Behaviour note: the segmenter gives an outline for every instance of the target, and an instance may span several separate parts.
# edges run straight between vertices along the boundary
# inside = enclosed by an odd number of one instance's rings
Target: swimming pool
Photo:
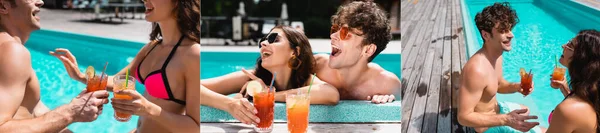
[[[310,121],[313,122],[400,122],[401,115],[400,108],[400,103],[401,103],[399,95],[395,95],[397,100],[391,103],[376,105],[365,101],[343,100],[337,106],[315,105],[311,105],[311,110]],[[249,69],[254,69],[256,60],[259,56],[259,52],[211,52],[201,51],[201,79],[206,79],[221,76],[233,72],[241,70],[242,68]],[[380,54],[372,61],[378,64],[383,68],[399,76],[400,74],[400,54]],[[232,116],[220,110],[205,106],[201,106],[201,114],[202,122],[232,122],[236,121]],[[276,103],[275,112],[275,122],[286,122],[285,104],[283,103]],[[378,113],[371,113],[373,112],[380,112]]]
[[[243,68],[247,69],[251,69],[255,67],[256,60],[259,56],[259,52],[207,52],[201,51],[201,61],[202,59],[201,68],[202,72],[201,75],[201,79],[206,79],[221,76],[232,72],[239,71]],[[382,68],[395,74],[398,76],[400,75],[400,54],[379,54],[373,61],[381,66]]]
[[[483,8],[492,4],[496,1],[501,2],[507,1],[511,3],[512,8],[516,10],[520,22],[516,25],[512,31],[515,36],[512,42],[512,51],[503,53],[504,61],[503,67],[504,77],[510,82],[520,82],[519,69],[522,67],[527,70],[531,69],[534,76],[535,89],[531,95],[524,97],[520,94],[497,94],[498,101],[509,101],[523,104],[529,107],[532,113],[537,114],[541,127],[548,127],[548,122],[547,118],[550,112],[562,101],[564,97],[560,91],[550,87],[550,81],[549,80],[555,64],[555,55],[558,59],[562,53],[561,45],[563,45],[576,35],[581,29],[600,29],[600,11],[572,1],[559,0],[467,0],[463,2],[464,25],[466,30],[467,48],[469,55],[471,55],[482,47],[483,42],[475,24],[474,19],[476,13],[481,11]]]
[[[107,69],[107,74],[112,75],[119,71],[131,61],[137,52],[143,45],[143,43],[118,40],[54,31],[47,30],[34,31],[25,46],[31,51],[32,66],[35,71],[40,83],[41,99],[50,109],[54,109],[62,105],[69,103],[81,90],[85,89],[85,85],[70,78],[63,65],[58,59],[48,54],[48,51],[54,51],[55,48],[67,48],[76,56],[80,70],[85,70],[89,64],[94,66],[97,71],[102,71],[105,62],[109,62]],[[103,132],[107,133],[122,132],[128,132],[135,128],[138,118],[137,116],[133,116],[129,122],[118,122],[113,118],[114,112],[113,107],[109,104],[104,105],[103,113],[99,116],[97,120],[89,123],[75,123],[68,126],[69,129],[75,132]],[[140,84],[136,82],[136,89],[142,94],[146,89]]]

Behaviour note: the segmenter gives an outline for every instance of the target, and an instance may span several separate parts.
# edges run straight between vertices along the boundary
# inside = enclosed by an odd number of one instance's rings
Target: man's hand
[[[79,95],[68,104],[69,108],[69,110],[73,116],[72,117],[74,122],[90,122],[96,120],[96,119],[101,111],[98,107],[109,102],[107,98],[109,95],[107,91],[103,90],[91,92],[86,92],[88,91],[84,89]]]
[[[369,100],[373,103],[379,104],[384,103],[393,102],[395,100],[395,96],[393,95],[372,95],[374,96],[369,96],[368,95],[367,100]]]
[[[527,111],[527,109],[519,109],[512,111],[506,115],[507,117],[507,125],[515,129],[523,132],[527,132],[528,131],[532,128],[540,124],[538,123],[540,122],[526,122],[525,120],[533,119],[537,119],[537,116],[525,116],[525,114]]]
[[[519,87],[518,92],[525,96],[526,96],[532,93],[534,89],[534,81],[531,81],[531,85],[532,87],[527,90],[526,90],[522,88],[520,83],[517,83]]]

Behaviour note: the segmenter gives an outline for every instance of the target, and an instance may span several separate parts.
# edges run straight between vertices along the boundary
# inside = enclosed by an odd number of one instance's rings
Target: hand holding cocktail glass
[[[246,94],[253,96],[254,107],[257,111],[256,115],[259,119],[259,121],[254,128],[256,132],[268,132],[272,131],[274,116],[274,101],[275,89],[272,87],[276,76],[274,73],[271,83],[271,87],[267,88],[263,81],[259,78],[243,69],[241,70],[252,80],[248,82],[242,88],[242,92],[246,87],[247,92]]]
[[[525,72],[525,69],[521,68],[520,71],[521,80],[520,84],[521,88],[517,91],[519,92],[525,96],[526,96],[532,93],[534,85],[533,80],[533,75],[530,69],[529,73]]]

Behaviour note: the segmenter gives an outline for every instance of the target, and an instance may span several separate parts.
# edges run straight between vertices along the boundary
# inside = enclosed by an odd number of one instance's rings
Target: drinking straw
[[[126,81],[125,88],[129,87],[128,86],[128,81],[129,73],[129,69],[127,69],[126,74]]]
[[[269,92],[271,92],[273,87],[274,81],[277,73],[276,71],[273,75],[273,77],[269,87]]]
[[[313,83],[316,73],[314,73],[312,77],[312,79],[310,83],[308,91],[307,96],[308,97]]]
[[[555,67],[558,67],[557,63],[558,65],[558,60],[556,54],[555,56]]]
[[[102,70],[99,84],[103,83],[102,82],[103,77],[107,68],[108,62],[106,62],[104,66],[103,71]]]

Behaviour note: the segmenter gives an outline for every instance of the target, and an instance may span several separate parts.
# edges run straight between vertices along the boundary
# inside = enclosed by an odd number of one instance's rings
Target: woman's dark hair
[[[306,86],[307,82],[310,78],[310,76],[314,71],[315,63],[311,47],[307,37],[301,32],[291,27],[285,26],[277,26],[273,28],[272,27],[271,31],[275,29],[281,29],[289,42],[290,47],[294,52],[295,58],[291,58],[288,63],[292,70],[288,84],[285,88],[276,88],[279,90],[286,90]],[[266,85],[269,85],[272,78],[272,73],[267,70],[261,65],[262,61],[261,57],[259,57],[256,62],[256,70],[254,74],[265,82]],[[292,68],[297,67],[298,68]]]
[[[187,38],[195,42],[200,43],[200,38],[199,40],[200,32],[200,0],[177,0],[174,2],[176,5],[173,12],[176,17],[176,21],[178,26],[179,31]],[[161,29],[157,22],[152,23],[152,31],[150,34],[150,41],[158,41],[159,37],[162,38]]]
[[[574,43],[574,50],[572,60],[569,64],[569,74],[571,78],[570,85],[573,89],[573,95],[586,101],[593,105],[596,115],[597,122],[596,125],[596,132],[600,132],[600,128],[598,128],[600,124],[600,92],[597,90],[600,86],[600,32],[593,30],[584,30],[579,32],[575,39],[570,43]]]

